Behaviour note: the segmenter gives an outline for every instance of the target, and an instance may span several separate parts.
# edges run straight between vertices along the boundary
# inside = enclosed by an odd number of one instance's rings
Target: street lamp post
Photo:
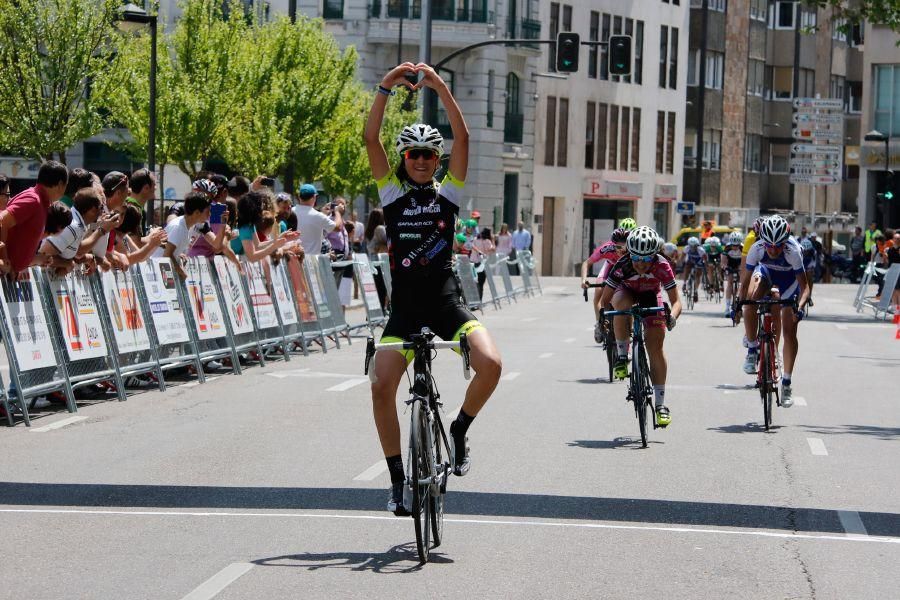
[[[890,159],[890,142],[889,144],[890,137],[887,135],[882,133],[877,130],[873,130],[864,135],[864,141],[881,142],[885,142],[885,172],[889,182],[891,170],[890,167],[891,162]]]
[[[156,135],[157,65],[157,15],[149,13],[139,6],[132,3],[128,3],[120,9],[121,30],[132,31],[142,25],[150,25],[151,43],[149,93],[149,121],[147,159],[148,169],[151,173],[155,173],[155,139]],[[151,225],[155,223],[154,201],[151,197],[148,208],[148,221]]]

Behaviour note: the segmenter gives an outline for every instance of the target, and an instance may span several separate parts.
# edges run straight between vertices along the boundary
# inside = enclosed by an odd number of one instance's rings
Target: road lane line
[[[857,511],[842,510],[838,510],[837,513],[842,526],[848,535],[868,536],[868,533]]]
[[[201,385],[201,382],[198,380],[186,383],[179,387],[190,388],[195,387]],[[205,379],[205,383],[209,383],[216,380],[222,376],[207,376]]]
[[[39,433],[46,432],[61,428],[87,419],[89,417],[79,416],[73,416],[41,427],[29,429],[33,433]]]
[[[548,358],[553,356],[553,353],[549,352],[548,353],[544,353],[538,356],[539,359],[543,359]]]
[[[797,406],[807,406],[807,402],[805,398],[800,396],[795,396],[794,398],[793,396],[794,405]]]
[[[367,469],[357,476],[352,479],[355,481],[369,481],[373,480],[387,470],[387,466],[386,461],[382,459]]]
[[[512,381],[519,377],[522,374],[519,372],[511,372],[501,377],[501,380],[506,381]]]
[[[502,525],[582,529],[645,531],[763,537],[783,539],[804,539],[830,541],[883,543],[900,545],[900,537],[868,536],[824,535],[758,530],[745,531],[730,529],[709,529],[678,526],[611,525],[613,524],[557,521],[488,520],[445,517],[444,522],[449,523],[484,525]],[[259,518],[288,519],[315,519],[381,521],[390,522],[407,528],[407,521],[393,516],[338,514],[273,512],[267,513],[201,512],[97,510],[45,509],[0,509],[0,513],[33,514],[62,514],[100,516],[163,517]]]
[[[807,438],[808,444],[813,455],[818,456],[827,456],[828,452],[825,446],[823,441],[819,438]]]
[[[576,341],[576,338],[567,338],[562,341],[565,343],[572,343]]]
[[[255,566],[251,563],[234,563],[229,565],[214,575],[183,598],[182,600],[208,600],[212,599],[232,583],[250,571]]]
[[[538,321],[539,319],[539,317],[527,317],[520,320],[523,322],[531,322]]]
[[[368,378],[363,378],[359,379],[352,379],[333,386],[326,389],[326,391],[335,392],[341,392],[346,391],[352,388],[362,384],[368,382]]]
[[[840,330],[848,330],[848,326],[845,324],[835,324],[835,327]]]

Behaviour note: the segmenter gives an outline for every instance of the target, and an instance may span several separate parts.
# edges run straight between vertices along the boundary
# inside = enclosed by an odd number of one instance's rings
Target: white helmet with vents
[[[401,155],[407,150],[415,148],[422,148],[431,150],[437,153],[439,158],[444,152],[442,135],[437,129],[427,124],[420,123],[407,126],[402,130],[397,139],[396,144],[396,151]]]
[[[790,227],[787,221],[781,215],[773,215],[763,221],[760,228],[760,236],[764,242],[775,245],[785,242],[790,236]]]
[[[657,233],[653,228],[646,226],[641,226],[631,231],[626,244],[629,253],[641,256],[648,256],[657,253],[661,245],[662,241]]]

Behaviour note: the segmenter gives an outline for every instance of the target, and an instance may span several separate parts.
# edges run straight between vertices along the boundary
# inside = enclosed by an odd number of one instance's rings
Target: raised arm
[[[432,67],[421,62],[416,67],[417,71],[424,75],[416,88],[428,87],[434,90],[437,94],[444,106],[450,123],[453,136],[453,148],[449,163],[449,172],[457,179],[465,181],[467,172],[469,145],[469,132],[461,111],[448,86]]]
[[[373,177],[377,180],[381,179],[388,174],[390,167],[386,152],[380,140],[380,132],[389,95],[379,91],[375,95],[375,99],[368,118],[364,132],[364,138]],[[396,67],[387,73],[380,84],[380,88],[390,90],[397,85],[405,85],[411,89],[416,89],[406,78],[406,74],[414,74],[417,69],[412,63],[406,62]]]

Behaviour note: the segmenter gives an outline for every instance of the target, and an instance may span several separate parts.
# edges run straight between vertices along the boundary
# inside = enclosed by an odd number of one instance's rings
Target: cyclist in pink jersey
[[[598,246],[583,264],[581,269],[582,289],[588,289],[588,273],[591,266],[597,263],[602,263],[597,279],[598,283],[604,282],[611,268],[625,253],[625,244],[629,231],[622,228],[617,228],[613,232],[609,241]],[[595,325],[594,334],[595,342],[601,343],[603,338],[601,326],[601,300],[603,288],[596,288],[594,293],[593,304],[595,316]]]
[[[663,289],[667,293],[671,314],[657,314],[645,318],[645,340],[650,366],[650,377],[653,384],[657,426],[665,427],[671,422],[669,410],[665,405],[665,386],[667,371],[667,362],[663,347],[666,329],[672,330],[682,309],[674,274],[670,262],[658,253],[662,240],[652,228],[645,226],[632,230],[625,245],[629,254],[618,261],[607,278],[602,300],[604,306],[611,303],[615,310],[628,310],[637,303],[642,307],[654,307],[663,306]],[[619,380],[628,377],[628,343],[631,328],[630,317],[618,316],[614,319],[617,355],[614,374]]]

